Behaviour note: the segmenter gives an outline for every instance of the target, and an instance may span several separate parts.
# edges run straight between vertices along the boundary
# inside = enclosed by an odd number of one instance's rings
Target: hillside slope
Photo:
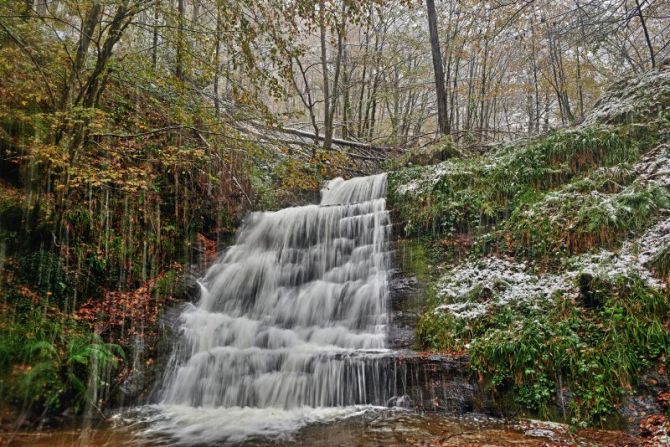
[[[670,66],[638,78],[628,78],[612,86],[581,125],[553,132],[522,143],[505,145],[479,157],[449,159],[436,165],[404,167],[390,175],[390,199],[407,241],[423,246],[430,259],[427,308],[418,325],[417,333],[422,349],[470,354],[471,368],[485,386],[515,409],[584,425],[604,422],[618,413],[638,422],[625,408],[637,406],[630,396],[647,392],[650,412],[667,409],[667,394],[655,395],[657,387],[668,386],[670,303],[668,292],[670,263]]]

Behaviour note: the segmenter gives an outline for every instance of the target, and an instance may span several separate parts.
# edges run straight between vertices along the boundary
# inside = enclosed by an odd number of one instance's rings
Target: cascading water
[[[323,190],[320,204],[252,214],[240,229],[236,242],[207,273],[202,281],[202,296],[197,306],[187,309],[181,316],[181,331],[161,393],[161,407],[166,417],[159,429],[183,438],[196,434],[211,439],[240,440],[251,434],[269,434],[295,428],[308,422],[341,415],[358,405],[387,405],[395,393],[395,379],[389,374],[386,353],[388,242],[391,227],[388,213],[385,208],[386,174],[346,180],[331,180]]]

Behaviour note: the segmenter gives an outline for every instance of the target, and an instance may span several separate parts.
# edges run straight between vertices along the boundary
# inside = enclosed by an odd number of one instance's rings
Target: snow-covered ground
[[[456,267],[443,276],[438,283],[438,296],[446,303],[439,306],[436,311],[446,311],[458,318],[469,319],[480,317],[496,307],[510,305],[523,305],[533,307],[540,307],[558,293],[567,296],[578,294],[577,277],[584,272],[602,278],[614,278],[618,276],[637,276],[654,288],[667,287],[652,272],[649,265],[656,255],[670,245],[670,216],[666,215],[637,239],[626,241],[618,252],[603,250],[574,257],[567,260],[564,271],[559,274],[546,273],[542,274],[535,273],[532,265],[494,256],[466,262]]]
[[[649,71],[642,76],[638,75],[613,84],[604,94],[583,122],[582,127],[600,123],[623,121],[621,118],[632,116],[650,116],[661,111],[668,104],[663,104],[670,95],[670,70]]]

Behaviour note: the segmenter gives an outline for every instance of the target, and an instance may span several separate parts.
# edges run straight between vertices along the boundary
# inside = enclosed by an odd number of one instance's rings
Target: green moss
[[[423,239],[402,239],[397,242],[398,246],[396,261],[405,275],[410,276],[414,276],[418,279],[424,281],[428,279],[431,271],[430,258],[430,248],[427,242]]]

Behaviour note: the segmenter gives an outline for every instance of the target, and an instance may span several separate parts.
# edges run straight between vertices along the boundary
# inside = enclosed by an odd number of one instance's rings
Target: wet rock
[[[480,392],[478,385],[470,373],[467,356],[446,356],[434,354],[428,355],[411,351],[400,351],[394,354],[394,363],[396,386],[399,392],[411,400],[413,408],[423,411],[437,411],[457,415],[479,409],[481,402]]]
[[[670,380],[668,376],[668,371],[662,367],[653,368],[640,378],[639,385],[635,394],[625,398],[618,412],[628,421],[628,427],[630,431],[636,432],[644,420],[653,415],[663,414],[668,408],[665,398],[667,392],[670,388]]]
[[[391,320],[389,326],[387,343],[392,349],[410,349],[415,347],[415,332],[418,319],[423,308],[423,303],[424,299],[422,287],[416,277],[406,277],[399,269],[395,269],[390,272],[389,279],[389,299],[391,310]]]

